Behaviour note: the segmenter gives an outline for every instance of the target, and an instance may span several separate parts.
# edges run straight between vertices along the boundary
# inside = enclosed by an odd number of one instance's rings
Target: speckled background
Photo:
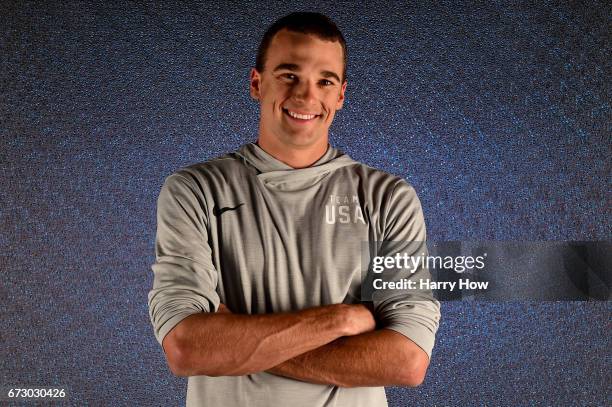
[[[148,319],[146,295],[153,281],[150,266],[154,260],[155,204],[163,178],[182,166],[220,155],[256,138],[258,107],[248,96],[248,70],[254,63],[257,44],[266,26],[281,15],[305,8],[298,2],[241,3],[220,1],[201,4],[186,2],[36,2],[4,0],[0,4],[0,234],[1,308],[0,385],[60,385],[68,388],[72,405],[183,405],[187,380],[170,375]],[[485,5],[363,2],[346,3],[314,1],[307,8],[329,14],[344,32],[349,48],[347,101],[332,127],[332,142],[357,160],[406,178],[418,191],[425,212],[430,240],[610,240],[610,4],[605,2],[527,4],[490,2]],[[563,406],[611,404],[610,302],[443,302],[443,317],[426,382],[419,388],[387,388],[390,406],[550,405]]]

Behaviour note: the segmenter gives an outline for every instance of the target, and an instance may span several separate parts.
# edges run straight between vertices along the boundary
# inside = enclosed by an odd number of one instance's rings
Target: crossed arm
[[[417,386],[423,381],[429,361],[427,354],[413,342],[399,333],[386,329],[375,330],[375,323],[372,313],[363,305],[334,304],[290,313],[255,315],[232,314],[223,304],[216,313],[202,313],[189,316],[174,327],[163,340],[163,347],[171,370],[178,376],[207,375],[212,376],[244,375],[262,371],[313,383],[330,384],[345,387],[394,385]]]
[[[216,296],[215,289],[218,280],[212,260],[212,251],[208,243],[207,210],[201,203],[207,201],[199,189],[190,182],[191,178],[176,174],[166,179],[158,200],[158,231],[156,239],[156,257],[154,287],[149,294],[149,310],[157,330],[176,314],[177,309],[188,309],[197,312],[181,320],[164,338],[162,343],[170,369],[178,376],[206,375],[211,376],[244,375],[263,371],[304,381],[344,386],[419,385],[423,380],[429,361],[426,352],[403,335],[386,328],[376,330],[373,314],[363,305],[337,304],[311,308],[295,312],[254,315],[233,314],[223,307],[220,312],[199,312]],[[425,231],[422,210],[413,188],[403,181],[397,181],[381,213],[385,213],[383,240],[394,241],[425,242]],[[384,255],[401,251],[402,247],[391,247],[376,254]],[[420,247],[412,252],[421,253]]]

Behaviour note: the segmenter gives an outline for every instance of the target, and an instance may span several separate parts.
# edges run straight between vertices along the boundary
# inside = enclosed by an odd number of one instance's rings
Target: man
[[[316,13],[294,13],[275,22],[264,35],[250,80],[250,95],[260,103],[261,113],[257,143],[244,145],[235,153],[185,168],[166,178],[158,202],[158,224],[154,286],[149,295],[150,317],[173,374],[188,377],[187,406],[386,406],[384,385],[418,386],[424,379],[439,320],[439,304],[428,292],[421,296],[399,291],[375,293],[371,305],[360,302],[362,242],[396,242],[378,246],[378,255],[392,255],[419,241],[419,251],[424,250],[425,228],[420,204],[413,188],[400,178],[360,164],[328,144],[328,131],[336,112],[343,104],[346,87],[346,46],[341,33],[330,19]],[[428,270],[421,269],[411,277],[427,277]]]

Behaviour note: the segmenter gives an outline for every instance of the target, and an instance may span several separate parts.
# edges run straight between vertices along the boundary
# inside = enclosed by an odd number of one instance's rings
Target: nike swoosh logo
[[[227,207],[219,208],[215,206],[213,209],[213,213],[215,216],[219,216],[223,213],[230,210],[235,210],[244,205],[244,203],[240,203],[240,204],[234,207]]]

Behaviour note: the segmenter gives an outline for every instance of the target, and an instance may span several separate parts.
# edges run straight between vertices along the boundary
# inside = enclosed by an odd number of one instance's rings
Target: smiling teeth
[[[287,109],[288,114],[293,117],[299,119],[304,120],[308,120],[312,119],[318,115],[304,115],[296,113],[293,112]]]

